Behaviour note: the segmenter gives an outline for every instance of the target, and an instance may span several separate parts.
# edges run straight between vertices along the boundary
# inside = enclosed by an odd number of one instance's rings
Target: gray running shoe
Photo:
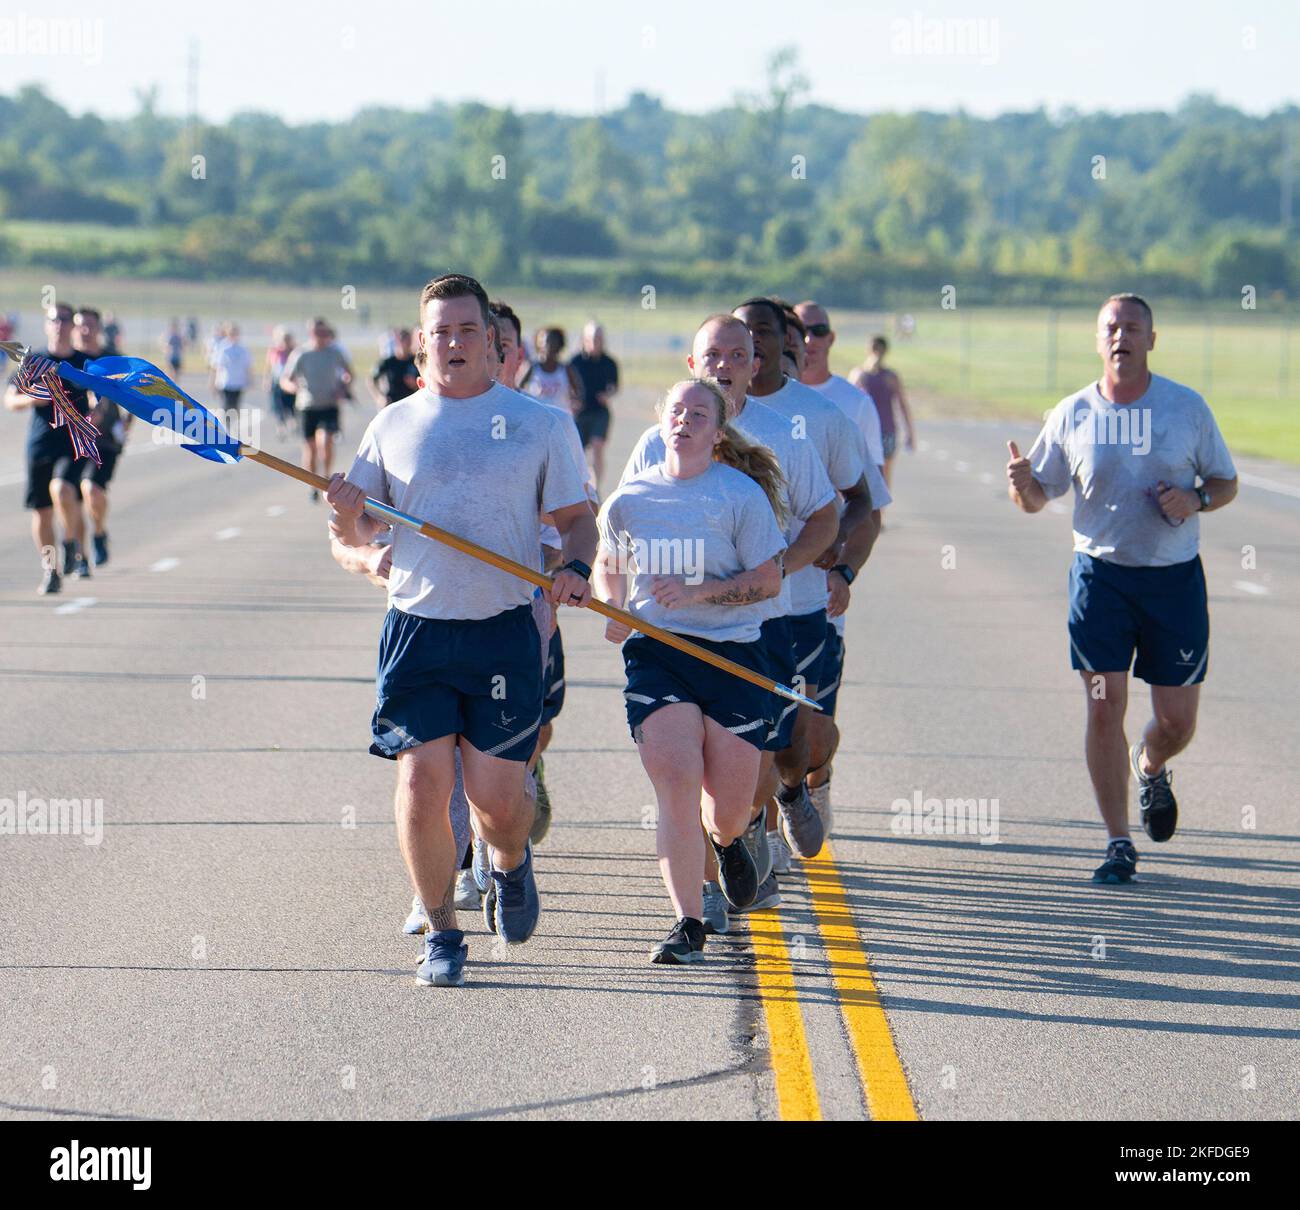
[[[729,930],[728,905],[719,883],[714,880],[703,883],[703,904],[702,921],[705,933],[724,935]]]
[[[821,849],[825,838],[825,828],[821,817],[810,799],[806,785],[800,781],[795,798],[788,802],[784,796],[785,787],[778,793],[777,801],[786,837],[794,853],[802,858],[814,858]]]
[[[530,839],[534,845],[540,844],[546,837],[551,823],[552,810],[544,777],[544,761],[539,757],[533,777],[534,781],[535,818],[530,833]]]
[[[760,885],[756,898],[751,904],[744,908],[733,910],[738,914],[747,914],[768,908],[778,906],[782,901],[775,875],[771,875]]]
[[[426,933],[428,929],[428,920],[424,905],[419,897],[415,896],[412,901],[411,910],[403,925],[403,933],[407,935],[417,935]]]
[[[476,886],[473,869],[462,869],[457,872],[453,903],[456,910],[477,911],[481,906],[481,893]]]
[[[766,839],[766,807],[749,826],[742,837],[755,865],[757,879],[760,884],[772,873],[771,854]]]
[[[767,833],[767,840],[771,861],[771,872],[780,875],[789,874],[791,867],[791,851],[780,831]]]
[[[833,827],[833,811],[831,801],[830,780],[819,786],[809,788],[809,797],[822,819],[825,835],[830,837]]]

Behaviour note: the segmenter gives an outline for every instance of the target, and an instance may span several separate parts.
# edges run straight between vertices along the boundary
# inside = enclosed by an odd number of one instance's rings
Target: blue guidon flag
[[[213,462],[232,463],[241,459],[239,440],[232,439],[218,418],[179,388],[168,376],[150,362],[136,357],[114,356],[89,360],[80,371],[66,363],[58,363],[58,373],[63,379],[116,403],[139,418],[156,426],[169,429],[188,440],[179,444],[184,449]]]
[[[167,375],[147,360],[125,356],[104,357],[88,361],[81,369],[31,353],[20,345],[2,343],[0,350],[21,363],[14,385],[37,398],[49,398],[55,409],[54,428],[68,426],[76,454],[100,460],[94,440],[100,431],[71,405],[59,379],[116,403],[145,422],[170,430],[185,439],[178,446],[212,462],[231,463],[241,460],[240,443],[230,436],[218,418],[178,387]]]

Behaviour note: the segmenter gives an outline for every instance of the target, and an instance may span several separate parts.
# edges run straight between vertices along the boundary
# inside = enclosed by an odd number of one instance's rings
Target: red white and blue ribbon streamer
[[[67,427],[75,454],[80,458],[92,458],[97,466],[103,464],[95,441],[101,432],[89,417],[79,412],[65,388],[59,375],[58,362],[44,356],[28,354],[21,362],[13,383],[19,390],[34,398],[47,400],[52,404],[54,416],[51,428]]]

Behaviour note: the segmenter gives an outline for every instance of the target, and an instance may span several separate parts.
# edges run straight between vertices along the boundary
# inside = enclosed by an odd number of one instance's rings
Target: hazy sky
[[[158,0],[50,0],[0,9],[0,93],[35,81],[72,110],[122,116],[137,109],[135,88],[156,83],[163,112],[185,112],[188,48],[197,43],[199,114],[218,121],[246,108],[271,111],[293,121],[342,118],[371,103],[421,109],[431,101],[476,99],[526,110],[554,109],[577,114],[619,106],[634,90],[650,91],[672,108],[700,111],[728,103],[739,92],[760,88],[766,55],[781,45],[797,45],[814,101],[851,111],[965,108],[980,115],[1033,107],[1125,110],[1173,107],[1191,91],[1206,92],[1257,114],[1300,99],[1300,0],[1139,0],[1087,5],[1038,0],[908,4],[841,0],[756,0],[733,4],[670,0],[640,5],[582,0],[497,0],[492,4],[418,0],[358,4],[353,0],[218,0],[201,8]]]

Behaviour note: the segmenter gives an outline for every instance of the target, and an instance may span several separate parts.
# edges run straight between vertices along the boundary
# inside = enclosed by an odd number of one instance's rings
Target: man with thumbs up
[[[1070,576],[1069,634],[1072,666],[1080,672],[1087,696],[1086,759],[1099,809],[1109,834],[1105,860],[1092,876],[1095,883],[1131,882],[1138,859],[1128,828],[1128,780],[1130,768],[1138,781],[1142,824],[1151,841],[1167,841],[1174,833],[1178,815],[1167,762],[1189,744],[1195,728],[1200,686],[1207,671],[1209,628],[1206,583],[1199,555],[1199,514],[1228,505],[1238,492],[1235,467],[1209,407],[1196,391],[1150,372],[1147,363],[1156,338],[1150,306],[1135,294],[1117,294],[1106,301],[1098,316],[1097,349],[1104,365],[1101,379],[1063,399],[1052,411],[1027,457],[1010,441],[1007,471],[1011,499],[1023,512],[1034,513],[1073,487],[1074,560]],[[1124,731],[1129,669],[1151,686],[1152,715],[1139,742],[1128,748]]]

